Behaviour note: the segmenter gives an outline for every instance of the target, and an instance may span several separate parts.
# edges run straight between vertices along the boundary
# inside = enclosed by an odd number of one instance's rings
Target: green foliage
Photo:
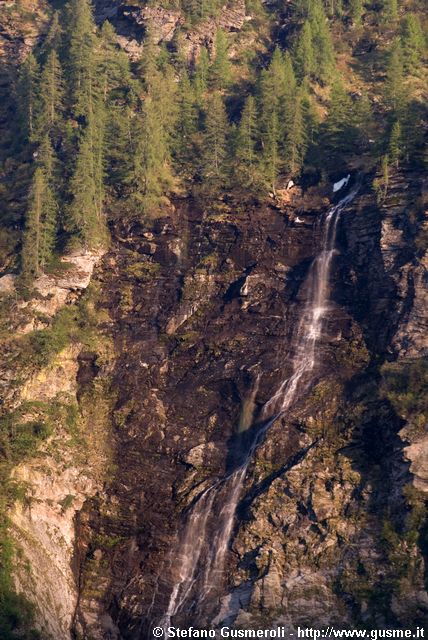
[[[393,23],[397,20],[398,16],[398,0],[384,0],[382,7],[382,20],[387,24]]]
[[[352,22],[354,26],[360,26],[361,24],[363,12],[363,0],[349,0],[349,12]]]
[[[258,173],[258,161],[256,149],[258,135],[257,116],[256,102],[253,96],[249,96],[246,100],[242,113],[239,126],[234,156],[235,158],[234,173],[237,183],[241,185],[245,188],[250,188],[259,183],[260,177]]]
[[[209,97],[206,104],[205,128],[203,136],[202,157],[202,175],[210,189],[215,191],[221,187],[224,183],[226,173],[226,169],[225,165],[227,154],[226,138],[228,130],[228,121],[225,106],[222,96],[217,92]]]
[[[339,158],[351,150],[355,142],[356,133],[353,119],[354,115],[352,101],[341,80],[337,78],[334,83],[332,88],[328,115],[323,127],[323,139],[324,149],[328,150],[329,160],[333,165],[338,162]]]
[[[391,129],[390,138],[389,136],[388,154],[391,161],[398,169],[399,162],[403,152],[402,149],[403,142],[402,139],[402,130],[401,125],[399,120],[394,122],[394,123]]]
[[[404,88],[404,80],[403,57],[402,49],[400,39],[396,38],[392,45],[388,56],[386,72],[385,93],[385,100],[387,106],[396,118],[400,118],[404,111],[406,102],[406,96]]]
[[[315,64],[314,69],[314,74],[315,78],[324,83],[330,79],[335,65],[335,57],[333,43],[325,11],[321,0],[312,0],[309,13],[309,17],[312,35],[312,43],[313,47]]]
[[[297,45],[295,53],[296,68],[298,76],[301,81],[313,75],[315,67],[315,56],[312,35],[312,30],[310,21],[306,20],[303,26]]]
[[[45,64],[42,70],[39,87],[40,87],[40,108],[37,120],[37,138],[42,139],[44,135],[50,134],[54,138],[58,137],[61,127],[63,117],[64,99],[64,90],[62,68],[56,51],[52,49],[49,53]]]
[[[213,89],[217,89],[224,90],[229,84],[231,80],[231,66],[228,57],[228,45],[225,33],[220,28],[217,32],[215,42],[215,54],[213,62],[210,68],[210,83]]]
[[[210,65],[208,52],[206,48],[202,46],[199,58],[196,68],[193,80],[196,101],[199,106],[202,106],[203,97],[208,88],[209,70],[209,65]]]
[[[21,68],[18,82],[17,95],[20,118],[20,130],[22,138],[26,141],[32,141],[35,133],[37,119],[39,111],[39,77],[40,71],[39,66],[34,56],[31,52],[25,60]]]
[[[425,40],[421,24],[417,15],[410,13],[405,16],[402,26],[402,34],[401,38],[403,62],[405,71],[413,75],[418,75],[420,72],[420,65],[426,46]]]
[[[384,392],[395,408],[397,412],[406,419],[423,423],[428,416],[428,361],[424,358],[383,365],[382,371]]]
[[[29,204],[26,217],[26,227],[23,240],[22,261],[23,273],[25,277],[30,278],[38,276],[48,265],[52,257],[54,248],[57,224],[58,206],[56,195],[54,189],[54,157],[49,138],[47,134],[40,149],[38,161],[32,183],[29,199]]]

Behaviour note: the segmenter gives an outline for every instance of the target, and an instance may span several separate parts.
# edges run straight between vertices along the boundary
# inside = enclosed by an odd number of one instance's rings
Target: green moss
[[[131,264],[127,267],[127,273],[132,276],[139,280],[147,280],[152,278],[159,274],[161,268],[160,264],[153,262],[139,262]]]

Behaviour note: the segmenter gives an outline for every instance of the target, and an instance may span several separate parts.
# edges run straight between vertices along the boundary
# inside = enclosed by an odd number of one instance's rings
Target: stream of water
[[[314,258],[302,287],[305,296],[302,311],[291,341],[292,373],[281,384],[263,408],[261,424],[246,441],[245,449],[235,469],[203,491],[189,511],[176,549],[170,559],[171,566],[175,567],[172,589],[165,615],[156,624],[166,630],[178,614],[187,615],[194,622],[209,623],[215,607],[218,603],[221,592],[225,559],[232,536],[236,513],[247,471],[256,449],[274,420],[291,408],[297,398],[305,395],[314,382],[317,359],[317,346],[323,334],[324,325],[329,315],[330,303],[330,278],[336,247],[337,227],[341,212],[354,198],[358,190],[358,185],[325,214],[322,223],[322,234],[319,253]]]

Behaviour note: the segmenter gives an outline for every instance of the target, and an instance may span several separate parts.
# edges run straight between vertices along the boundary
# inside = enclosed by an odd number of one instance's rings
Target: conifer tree
[[[405,103],[403,61],[402,50],[400,41],[397,37],[393,44],[389,54],[386,72],[385,96],[387,105],[396,118],[400,118],[403,113]]]
[[[335,162],[340,155],[351,149],[355,141],[355,135],[352,100],[346,91],[340,78],[336,78],[332,88],[328,116],[324,124],[324,151],[328,153],[329,160]]]
[[[204,95],[207,90],[208,86],[209,72],[209,57],[207,49],[204,47],[202,47],[200,53],[199,59],[197,63],[193,80],[193,84],[194,88],[196,101],[199,106],[202,106],[203,99]]]
[[[212,88],[223,90],[230,84],[231,78],[231,65],[228,56],[228,45],[225,33],[220,28],[217,32],[215,42],[215,54],[213,62],[210,69],[210,80]]]
[[[47,56],[53,51],[59,52],[61,48],[61,37],[62,31],[60,22],[59,17],[59,12],[55,11],[52,18],[49,28],[48,32],[44,41],[41,48],[41,54],[43,61],[46,61]]]
[[[193,87],[190,81],[188,73],[185,69],[179,82],[178,95],[178,114],[175,143],[176,153],[179,160],[182,164],[191,164],[194,152],[193,145],[193,137],[197,129],[197,117]]]
[[[246,100],[243,109],[239,126],[235,154],[235,176],[239,184],[246,188],[256,185],[259,181],[257,170],[257,159],[256,148],[258,132],[256,103],[254,97],[250,95]]]
[[[152,95],[148,95],[145,99],[140,121],[134,125],[133,137],[134,143],[132,169],[126,181],[130,189],[128,201],[131,208],[131,213],[141,217],[156,216],[165,193],[172,186],[173,178],[171,171],[171,165],[170,150],[168,142],[169,136],[165,129],[158,106]]]
[[[58,127],[62,120],[64,104],[64,89],[62,71],[58,56],[54,49],[48,55],[41,74],[40,83],[40,104],[41,106],[37,124],[38,135],[42,136],[49,131],[53,134],[58,133]]]
[[[304,119],[304,111],[302,102],[303,98],[303,91],[299,90],[295,95],[293,104],[291,105],[289,113],[289,122],[286,133],[284,153],[285,159],[285,165],[290,172],[295,175],[301,170],[307,146],[307,142]]]
[[[129,89],[132,84],[129,59],[125,52],[121,51],[117,45],[117,39],[113,28],[109,21],[105,21],[102,26],[100,36],[100,52],[98,56],[97,73],[101,87],[102,99],[107,102],[110,92],[115,89],[122,88]]]
[[[367,145],[370,137],[369,133],[373,118],[371,104],[368,95],[364,92],[356,102],[353,107],[352,111],[353,111],[352,119],[360,146],[364,149]]]
[[[66,44],[68,48],[68,74],[70,93],[75,116],[89,117],[93,108],[94,101],[100,88],[97,75],[96,44],[95,25],[89,0],[69,0],[67,7],[67,23]]]
[[[87,248],[93,247],[101,244],[103,239],[101,213],[99,199],[99,188],[97,172],[97,158],[94,153],[93,134],[92,126],[88,126],[82,133],[73,175],[70,181],[70,188],[72,199],[69,210],[67,230],[79,239],[82,245]]]
[[[33,141],[36,130],[37,120],[40,108],[39,91],[39,82],[40,72],[38,64],[33,54],[31,52],[25,60],[20,71],[17,91],[20,116],[21,131],[23,138],[29,141]]]
[[[315,60],[312,37],[312,29],[309,20],[306,20],[300,34],[295,53],[295,61],[297,74],[300,81],[302,81],[313,74],[314,70],[314,64]]]
[[[320,80],[324,82],[330,79],[334,66],[335,60],[333,43],[326,15],[321,0],[312,0],[310,8],[309,17],[311,26],[313,47],[315,63],[315,76]]]
[[[225,164],[227,152],[226,139],[227,141],[228,121],[224,103],[221,95],[217,91],[208,98],[206,106],[206,113],[205,128],[203,137],[202,160],[202,174],[205,181],[210,185],[214,187],[220,187],[224,180],[227,172]]]
[[[278,176],[280,163],[279,152],[279,144],[280,136],[278,118],[276,111],[272,111],[269,122],[267,124],[263,141],[262,163],[265,180],[269,188],[275,193],[276,187],[276,181]]]
[[[394,122],[392,127],[389,140],[388,153],[390,161],[394,163],[398,169],[399,162],[402,155],[402,134],[401,125],[399,120]]]
[[[404,19],[403,24],[401,41],[402,45],[403,61],[405,70],[412,75],[418,75],[419,71],[419,66],[421,62],[425,47],[425,40],[421,24],[419,18],[414,14],[408,14]]]
[[[54,172],[53,166],[54,162],[53,152],[49,138],[45,136],[39,151],[36,169],[32,181],[26,218],[26,222],[23,240],[22,261],[22,268],[24,276],[28,278],[37,277],[46,267],[52,257],[56,234],[58,206],[53,184]]]

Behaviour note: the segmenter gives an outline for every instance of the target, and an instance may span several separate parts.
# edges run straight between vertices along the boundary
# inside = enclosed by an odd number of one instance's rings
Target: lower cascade
[[[359,189],[358,184],[323,216],[320,250],[312,262],[302,286],[305,296],[302,310],[291,341],[292,375],[286,378],[264,406],[261,415],[261,423],[253,426],[236,456],[237,461],[231,471],[204,490],[194,501],[187,513],[183,528],[179,535],[178,546],[171,551],[163,581],[168,575],[170,592],[169,602],[162,618],[153,622],[153,626],[161,627],[165,632],[173,624],[177,617],[190,623],[211,626],[221,622],[216,616],[222,591],[224,565],[226,556],[233,533],[235,517],[247,472],[255,451],[272,423],[292,407],[297,398],[308,392],[315,380],[318,356],[317,347],[322,337],[324,324],[329,314],[330,288],[330,278],[334,256],[337,252],[336,241],[338,224],[342,211],[353,201]],[[158,596],[155,592],[152,605]]]

